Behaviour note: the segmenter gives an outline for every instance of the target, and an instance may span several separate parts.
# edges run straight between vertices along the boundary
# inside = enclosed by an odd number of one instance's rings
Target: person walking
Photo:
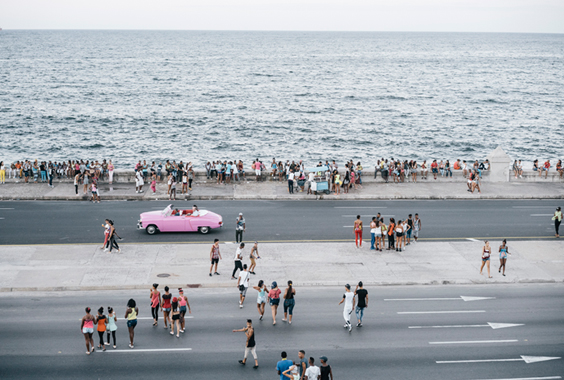
[[[117,347],[116,335],[117,327],[117,316],[115,312],[112,307],[108,307],[107,328],[107,338],[106,345],[110,345],[110,333],[113,339],[113,348],[116,349]]]
[[[421,219],[420,219],[418,214],[416,212],[413,222],[413,232],[414,242],[417,242],[418,238],[419,231],[421,230],[422,224]]]
[[[299,370],[299,380],[304,380],[305,374],[308,367],[308,362],[305,358],[305,351],[303,350],[299,350],[298,354],[299,364],[298,366]]]
[[[254,270],[256,266],[256,259],[260,259],[260,257],[258,253],[258,241],[255,241],[250,253],[250,258],[251,264],[249,268],[249,273],[256,275],[255,271]]]
[[[174,331],[176,327],[176,334],[177,338],[179,338],[180,328],[180,313],[178,305],[178,298],[174,297],[171,304],[172,318],[170,326],[170,334],[174,336]]]
[[[357,296],[358,302],[357,300],[357,305],[355,309],[355,313],[357,318],[358,324],[357,322],[357,327],[362,327],[362,321],[364,313],[364,309],[367,307],[368,301],[368,294],[367,290],[363,288],[363,284],[361,280],[356,287],[354,295]]]
[[[489,241],[485,240],[485,245],[482,250],[482,264],[480,270],[480,274],[482,274],[482,270],[487,263],[488,278],[493,278],[490,274],[490,264],[491,248],[489,244]]]
[[[290,170],[289,174],[288,175],[288,190],[290,194],[293,194],[294,192],[294,181],[295,175],[293,170]]]
[[[132,350],[134,347],[134,330],[137,324],[137,319],[139,312],[139,310],[134,299],[130,299],[127,304],[126,312],[124,317],[127,321],[127,325],[128,329],[130,342],[129,346]]]
[[[499,248],[500,262],[499,272],[501,273],[502,267],[503,269],[503,276],[505,276],[506,263],[508,253],[509,255],[507,243],[505,238],[502,242],[502,244]]]
[[[155,283],[154,283],[152,288],[150,289],[151,309],[152,316],[154,320],[153,326],[157,326],[158,324],[158,318],[159,308],[161,308],[161,302],[162,304],[161,296],[160,292],[157,289],[159,284]]]
[[[345,288],[345,292],[339,304],[340,305],[344,303],[343,315],[345,322],[344,328],[348,328],[349,332],[353,329],[350,321],[350,317],[354,308],[355,303],[354,296],[350,289],[350,285],[346,283]]]
[[[96,318],[97,330],[99,337],[99,342],[98,348],[104,350],[102,351],[106,351],[105,345],[104,342],[104,334],[106,331],[106,317],[103,313],[105,308],[101,307],[98,310],[98,314]]]
[[[245,245],[244,243],[240,243],[240,246],[237,248],[234,259],[234,270],[233,270],[231,279],[236,279],[235,275],[237,271],[238,270],[242,271],[243,269],[242,260],[243,256],[242,255],[242,251]]]
[[[281,360],[277,362],[277,367],[276,365],[277,372],[280,377],[280,380],[285,380],[285,377],[284,372],[288,370],[293,364],[293,362],[292,361],[287,359],[287,354],[284,350],[281,353]]]
[[[89,355],[95,351],[93,338],[92,338],[94,327],[95,317],[91,314],[91,310],[90,306],[85,308],[86,315],[82,317],[80,329],[84,336],[87,350],[86,354]]]
[[[171,316],[170,318],[171,308],[171,303],[172,295],[169,291],[169,287],[165,285],[164,291],[165,289],[165,294],[162,295],[161,308],[163,312],[164,326],[165,330],[166,329],[168,328],[167,323],[171,325],[172,328]]]
[[[185,317],[187,310],[191,315],[191,308],[187,298],[184,294],[184,292],[182,288],[178,288],[179,296],[178,295],[178,300],[180,315],[179,321],[180,325],[180,332],[183,333],[185,332]]]
[[[362,246],[362,221],[360,220],[361,216],[357,214],[357,218],[354,222],[354,230],[355,238],[356,248],[361,248]]]
[[[256,343],[255,339],[254,330],[251,319],[247,319],[246,327],[236,330],[234,328],[233,332],[244,332],[246,336],[246,340],[244,358],[241,360],[239,360],[239,364],[246,365],[247,357],[250,352],[254,358],[255,364],[252,369],[258,369],[258,360],[256,352]]]
[[[102,249],[106,252],[108,250],[106,249],[109,239],[110,229],[110,225],[107,219],[105,220],[105,224],[101,224],[104,229],[104,242],[102,247],[99,248]]]
[[[279,305],[280,299],[281,290],[278,288],[277,283],[275,280],[271,285],[271,289],[268,293],[268,297],[269,303],[271,307],[273,321],[273,325],[276,325],[276,319],[277,309]]]
[[[210,253],[210,259],[211,263],[209,275],[211,278],[212,274],[212,271],[215,264],[215,269],[214,273],[215,275],[219,275],[218,271],[218,263],[221,258],[221,256],[219,248],[219,239],[214,239],[214,243],[212,246]]]
[[[243,213],[239,213],[239,215],[236,220],[236,242],[240,244],[243,240],[243,234],[246,230],[246,226],[244,216],[243,218]]]
[[[108,221],[110,225],[110,233],[109,235],[110,239],[108,243],[109,247],[109,252],[111,253],[113,248],[116,248],[118,253],[121,253],[121,248],[120,250],[119,246],[116,241],[116,238],[121,239],[121,238],[117,233],[115,228],[114,223],[112,220],[108,220]]]
[[[313,357],[309,357],[309,366],[306,371],[303,380],[319,380],[320,374],[320,369],[319,367],[315,365],[315,361]]]
[[[557,207],[553,217],[552,220],[554,220],[555,228],[555,237],[558,238],[559,238],[559,229],[562,219],[562,214],[561,207]]]
[[[171,174],[169,181],[170,192],[169,193],[169,200],[176,200],[176,182],[177,184],[176,178],[172,175]]]
[[[243,305],[249,285],[250,275],[248,271],[247,270],[247,265],[245,264],[239,274],[237,285],[238,288],[240,292],[240,298],[239,307],[243,309]]]
[[[320,375],[319,379],[322,380],[333,380],[333,376],[331,366],[327,364],[328,358],[325,356],[321,356],[323,357],[320,357],[321,364],[320,369]]]
[[[376,232],[377,224],[376,217],[373,217],[370,223],[371,242],[371,246],[370,250],[377,250],[376,246],[375,248],[376,238]]]
[[[257,302],[257,309],[260,315],[259,320],[262,321],[264,314],[265,310],[265,306],[268,292],[268,287],[267,289],[266,285],[263,280],[259,280],[258,285],[252,288],[258,291]]]
[[[295,304],[295,299],[294,299],[296,292],[294,288],[293,289],[293,284],[291,280],[287,282],[288,286],[284,293],[284,305],[283,303],[284,311],[284,318],[281,320],[284,322],[288,321],[289,325],[292,323],[293,311]]]

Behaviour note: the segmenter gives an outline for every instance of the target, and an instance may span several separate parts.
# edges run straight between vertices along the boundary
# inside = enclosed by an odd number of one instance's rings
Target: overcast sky
[[[324,31],[453,31],[476,32],[525,32],[564,33],[564,0],[149,0],[0,0],[0,27],[6,29],[154,29],[203,30],[275,30]]]

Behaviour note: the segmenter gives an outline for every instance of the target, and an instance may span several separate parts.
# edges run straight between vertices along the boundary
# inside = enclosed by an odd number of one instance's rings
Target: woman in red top
[[[172,323],[170,319],[171,304],[171,300],[172,296],[169,292],[169,287],[165,285],[164,291],[165,289],[165,293],[162,297],[161,308],[163,312],[164,324],[164,328],[167,329],[167,321],[172,327]]]
[[[270,306],[272,311],[273,325],[276,325],[276,319],[277,309],[280,301],[280,297],[281,291],[278,287],[276,282],[274,281],[272,284],[271,290],[268,293],[268,297]]]

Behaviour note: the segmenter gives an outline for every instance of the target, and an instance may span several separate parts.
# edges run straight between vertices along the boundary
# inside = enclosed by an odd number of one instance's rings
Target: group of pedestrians
[[[174,336],[176,330],[176,337],[179,338],[181,333],[185,333],[186,326],[185,317],[187,312],[191,315],[191,308],[187,297],[182,288],[178,288],[178,296],[174,296],[172,295],[168,286],[163,287],[165,292],[162,296],[158,289],[158,285],[156,282],[150,290],[151,313],[153,318],[153,326],[157,328],[159,319],[159,312],[163,312],[164,329],[170,329],[170,335]]]
[[[117,329],[117,315],[112,307],[107,308],[108,315],[104,315],[104,307],[99,308],[96,315],[92,315],[90,306],[85,308],[86,313],[81,320],[81,325],[80,327],[85,339],[86,348],[87,348],[86,354],[90,355],[93,352],[95,352],[94,333],[95,324],[99,339],[99,343],[96,347],[102,351],[106,351],[105,345],[110,345],[110,337],[113,337],[113,348],[116,349],[117,347],[116,333]],[[106,339],[104,339],[104,335],[106,335]],[[130,310],[129,305],[127,310]]]
[[[407,218],[396,222],[395,218],[390,217],[387,225],[379,212],[371,220],[370,225],[371,243],[370,250],[383,251],[386,245],[387,240],[387,246],[386,250],[395,250],[401,252],[406,246],[411,244],[413,237],[413,242],[417,242],[422,225],[421,219],[417,212],[415,215],[409,214]],[[354,220],[353,230],[355,237],[355,243],[357,248],[362,248],[364,225],[360,215]]]
[[[118,254],[122,252],[118,245],[117,240],[123,240],[118,234],[114,225],[113,221],[109,219],[105,219],[105,224],[101,224],[104,229],[104,244],[99,248],[106,252],[111,253],[113,248],[117,249]]]
[[[490,245],[489,241],[486,240],[482,249],[481,255],[482,263],[480,269],[480,275],[482,275],[484,266],[487,268],[488,278],[492,278],[490,271],[490,261],[492,253],[492,249]],[[510,255],[509,250],[506,239],[503,239],[498,251],[499,255],[500,264],[498,272],[505,276],[506,264],[508,255]]]

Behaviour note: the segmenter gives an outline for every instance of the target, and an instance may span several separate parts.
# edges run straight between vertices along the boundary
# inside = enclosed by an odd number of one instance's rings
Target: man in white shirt
[[[315,178],[315,174],[314,172],[311,172],[308,174],[307,189],[308,187],[307,194],[312,194],[311,188]]]
[[[249,286],[249,272],[247,271],[247,267],[246,263],[243,267],[243,269],[239,274],[239,276],[237,286],[240,292],[240,300],[239,304],[240,308],[243,308],[243,304],[245,299],[246,293]]]
[[[141,193],[143,192],[142,188],[144,184],[143,176],[141,170],[137,170],[135,175],[136,181],[136,193]]]
[[[320,376],[320,371],[319,367],[315,366],[314,363],[314,358],[310,356],[309,361],[309,366],[306,370],[304,378],[306,380],[319,380]]]
[[[295,193],[293,191],[293,184],[295,176],[294,171],[292,170],[290,170],[288,177],[288,185],[289,193],[291,194]]]
[[[343,328],[348,328],[349,332],[353,329],[350,321],[350,317],[355,305],[354,293],[351,292],[349,284],[345,284],[345,293],[342,299],[339,304],[345,303],[343,312],[343,316],[346,322]]]
[[[234,259],[234,264],[235,266],[232,274],[232,278],[230,279],[236,279],[235,277],[236,271],[239,269],[241,271],[243,270],[242,259],[242,251],[245,245],[245,244],[241,242],[239,247],[237,248]]]

